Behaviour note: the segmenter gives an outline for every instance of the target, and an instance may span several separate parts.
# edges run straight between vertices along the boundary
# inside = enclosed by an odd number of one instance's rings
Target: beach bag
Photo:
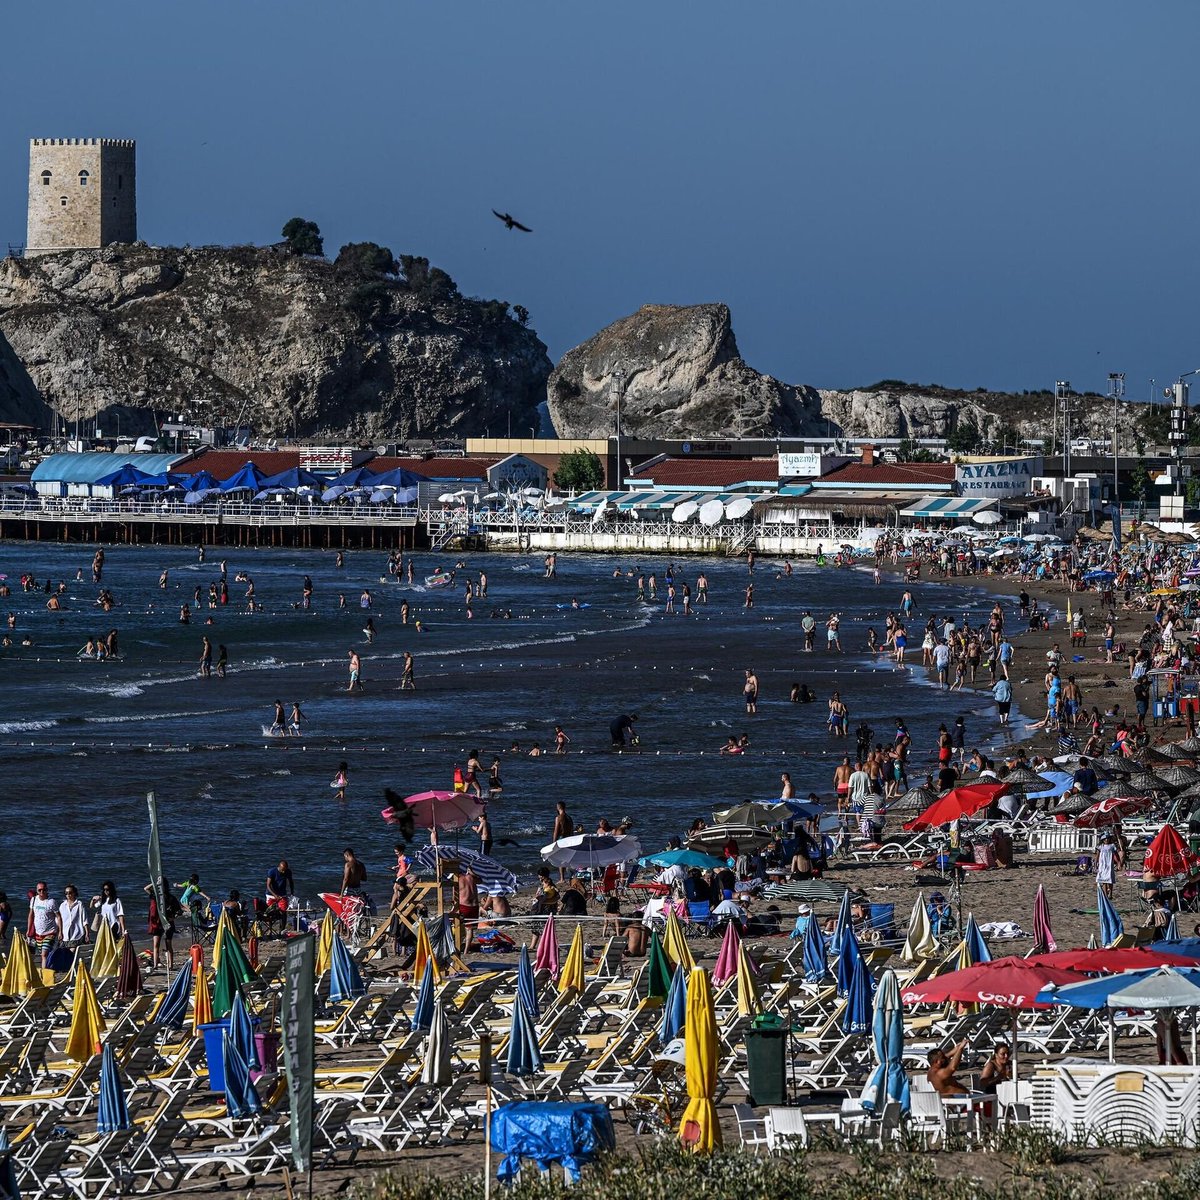
[[[64,945],[58,945],[48,956],[46,962],[47,969],[59,973],[64,973],[70,970],[74,961],[74,953]]]

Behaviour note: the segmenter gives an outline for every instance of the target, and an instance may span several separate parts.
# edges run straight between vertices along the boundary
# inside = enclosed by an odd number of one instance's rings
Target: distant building
[[[132,140],[96,138],[31,139],[30,146],[26,256],[76,249],[97,249],[113,243],[131,243],[137,240],[136,203],[136,143]]]

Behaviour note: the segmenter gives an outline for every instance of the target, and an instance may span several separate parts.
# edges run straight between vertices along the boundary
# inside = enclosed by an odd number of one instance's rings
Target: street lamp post
[[[1119,520],[1119,468],[1118,445],[1119,441],[1118,426],[1119,411],[1125,388],[1125,373],[1108,373],[1108,394],[1112,397],[1114,404],[1114,423],[1112,431],[1112,444],[1114,475],[1111,501],[1114,515],[1114,521]]]
[[[612,376],[611,390],[615,403],[615,444],[616,466],[616,490],[622,491],[621,440],[621,408],[626,381],[626,372],[622,369],[616,369]]]
[[[1070,477],[1070,429],[1071,407],[1070,403],[1071,389],[1070,381],[1060,381],[1055,382],[1055,394],[1056,412],[1061,412],[1062,450],[1064,489],[1064,496],[1066,487],[1066,479]]]

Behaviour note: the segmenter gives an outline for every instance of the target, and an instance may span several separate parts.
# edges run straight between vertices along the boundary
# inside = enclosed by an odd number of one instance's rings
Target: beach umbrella
[[[713,984],[720,986],[737,974],[738,952],[741,942],[734,920],[726,923],[721,945],[711,975]]]
[[[1172,825],[1166,824],[1153,839],[1147,849],[1144,861],[1144,870],[1151,872],[1161,878],[1185,874],[1189,871],[1190,859],[1187,848],[1179,834]]]
[[[1152,970],[1162,966],[1194,967],[1200,959],[1200,941],[1194,954],[1170,948],[1168,943],[1158,942],[1150,945],[1113,948],[1074,949],[1032,956],[1026,961],[1040,965],[1089,973],[1117,973],[1135,970]]]
[[[154,476],[140,470],[131,464],[127,463],[119,468],[99,478],[95,482],[98,486],[122,487],[144,484]]]
[[[517,972],[516,991],[524,1003],[531,1016],[535,1021],[540,1018],[540,1005],[538,1000],[536,984],[528,945],[522,943],[519,956]]]
[[[1166,743],[1159,748],[1164,757],[1171,759],[1174,763],[1180,760],[1192,760],[1195,756],[1193,752],[1186,749],[1179,743]]]
[[[432,956],[428,956],[425,961],[412,1018],[410,1022],[410,1030],[429,1030],[431,1025],[435,999],[434,970]]]
[[[108,1134],[132,1128],[124,1089],[118,1070],[114,1052],[111,1044],[105,1043],[102,1052],[97,1111],[97,1133]]]
[[[263,474],[252,461],[248,461],[231,476],[218,484],[222,492],[228,492],[240,490],[249,490],[255,492],[262,490]]]
[[[1171,760],[1159,750],[1153,747],[1147,747],[1137,752],[1137,760],[1148,770],[1156,770],[1160,766],[1168,765]]]
[[[557,981],[557,987],[560,994],[573,990],[577,996],[584,989],[584,963],[582,925],[576,924],[567,956]]]
[[[541,1073],[544,1069],[536,1034],[529,1014],[518,996],[514,998],[505,1071],[510,1075],[527,1076]]]
[[[1135,771],[1127,780],[1126,789],[1132,793],[1144,794],[1168,792],[1172,790],[1170,785],[1158,775],[1148,770],[1140,769]]]
[[[231,933],[225,940],[219,964],[214,971],[213,1010],[216,1017],[226,1016],[231,1010],[235,994],[241,986],[254,980],[255,974],[239,942]]]
[[[542,930],[537,943],[535,959],[535,968],[540,971],[547,970],[552,978],[557,980],[559,973],[559,955],[554,914],[550,914]]]
[[[699,1153],[709,1153],[721,1143],[721,1131],[713,1101],[717,1080],[717,1043],[715,1013],[708,975],[702,968],[694,968],[690,972],[687,993],[687,1017],[685,1031],[685,1068],[689,1101],[681,1118],[680,1137],[684,1145]]]
[[[674,967],[682,966],[689,971],[695,966],[694,959],[688,946],[683,929],[672,907],[668,907],[665,927],[662,940],[667,957]]]
[[[724,509],[726,519],[737,520],[747,516],[753,509],[753,498],[744,495],[726,503]]]
[[[96,936],[91,961],[91,975],[97,979],[116,977],[119,965],[119,957],[117,945],[109,922],[101,920]]]
[[[436,964],[441,968],[448,965],[458,956],[458,948],[455,938],[453,922],[447,913],[428,921],[430,944]]]
[[[451,1036],[442,1001],[438,1000],[434,1005],[425,1056],[420,1079],[421,1083],[428,1086],[447,1087],[453,1080]],[[521,1004],[519,999],[515,1002]]]
[[[1055,951],[1057,947],[1051,927],[1048,900],[1044,885],[1039,883],[1034,905],[1033,929],[1034,941],[1032,954],[1040,955]]]
[[[181,485],[185,493],[194,493],[220,489],[220,482],[206,470],[202,470],[180,477]]]
[[[903,1065],[904,1022],[898,982],[894,971],[890,969],[883,970],[876,993],[872,1028],[877,1064],[862,1093],[860,1101],[863,1107],[874,1113],[882,1112],[888,1102],[897,1102],[904,1114],[910,1110],[910,1084]]]
[[[322,918],[318,935],[315,962],[315,973],[318,978],[330,970],[332,957],[332,946],[335,935],[335,916],[332,910],[327,908]]]
[[[214,971],[219,967],[225,941],[227,936],[232,936],[229,927],[229,919],[226,910],[222,907],[219,912],[214,937],[213,949],[211,957]]]
[[[1200,755],[1200,735],[1193,735],[1177,743],[1179,748],[1186,751],[1190,755]]]
[[[1115,907],[1109,897],[1097,885],[1097,896],[1100,933],[1100,940],[1103,946],[1110,947],[1124,932],[1123,923]]]
[[[164,995],[155,1015],[155,1025],[162,1028],[182,1029],[187,1015],[188,1002],[193,982],[193,969],[190,956],[183,958],[182,964]]]
[[[64,1052],[67,1057],[79,1063],[84,1063],[101,1050],[102,1035],[107,1027],[101,1011],[91,975],[82,959],[77,958],[74,979],[74,990],[71,1019]]]
[[[192,1028],[193,1036],[198,1037],[202,1034],[202,1026],[213,1021],[213,1013],[209,987],[205,972],[202,968],[196,972],[193,1000],[193,1007]]]
[[[585,869],[625,863],[641,855],[641,846],[635,837],[597,834],[578,834],[562,838],[543,847],[540,852],[543,860],[551,865],[564,868]]]
[[[659,1030],[659,1040],[661,1045],[666,1046],[684,1031],[686,1020],[687,992],[687,974],[682,967],[678,967],[673,973],[669,990],[667,994]]]
[[[769,884],[763,891],[764,897],[770,899],[782,899],[802,901],[810,903],[839,903],[848,892],[848,887],[845,883],[820,879],[810,879]]]
[[[330,977],[329,998],[331,1003],[345,1002],[365,994],[366,990],[357,964],[350,954],[342,938],[335,933],[332,949]]]
[[[493,857],[461,847],[454,850],[452,857],[462,866],[468,868],[478,876],[481,882],[481,889],[494,893],[498,887],[504,895],[514,895],[518,889],[517,877]],[[436,872],[442,869],[441,864],[451,856],[432,844],[423,847],[412,855],[413,864],[422,870]]]
[[[904,988],[900,999],[907,1004],[944,1004],[950,1002],[965,1004],[983,1004],[1015,1009],[1040,1007],[1041,1003],[1036,1000],[1038,993],[1050,984],[1065,985],[1081,981],[1079,973],[1016,957],[1005,957],[917,982]]]
[[[1133,772],[1135,766],[1128,760],[1113,754],[1106,754],[1090,759],[1091,764],[1095,769],[1108,776],[1128,778]]]
[[[711,852],[724,859],[721,851],[726,842],[731,840],[736,842],[741,851],[760,849],[771,840],[771,833],[760,826],[742,823],[725,822],[711,825],[688,836],[687,843],[689,848],[706,852]]]
[[[896,800],[887,806],[889,813],[899,814],[904,813],[922,813],[939,798],[936,790],[922,785],[918,785],[911,788]]]
[[[227,1113],[231,1119],[242,1119],[254,1116],[262,1111],[262,1102],[250,1077],[250,1068],[237,1049],[228,1030],[223,1030],[222,1034],[225,1086],[225,1097]]]
[[[909,916],[905,943],[901,955],[904,960],[912,961],[933,956],[938,950],[922,891],[918,893]]]
[[[664,999],[668,996],[672,977],[670,965],[656,930],[652,930],[648,954],[647,979],[647,999]]]
[[[725,514],[723,503],[718,498],[707,501],[700,506],[698,519],[701,525],[708,527],[714,526],[721,521]]]
[[[963,817],[971,816],[985,808],[1008,791],[1004,783],[977,783],[963,785],[949,790],[919,816],[902,827],[910,831],[937,827]]]
[[[131,936],[128,935],[121,940],[116,992],[115,995],[118,1000],[130,999],[141,994],[143,988],[141,972]]]
[[[1200,1008],[1200,969],[1182,970],[1170,967],[1162,967],[1137,980],[1126,983],[1108,996],[1107,1007],[1138,1010],[1168,1008]]]
[[[824,981],[828,974],[827,953],[823,935],[815,915],[810,915],[804,934],[802,957],[805,979],[810,982],[819,983]]]
[[[299,467],[293,467],[274,475],[264,478],[261,482],[261,489],[278,489],[285,492],[296,491],[302,488],[311,488],[320,489],[325,487],[326,480],[309,470]]]
[[[751,1017],[763,1009],[758,980],[758,972],[744,943],[739,942],[737,956],[736,986],[737,990],[737,1008],[740,1016]]]
[[[21,1195],[18,1184],[16,1164],[13,1157],[7,1129],[0,1127],[0,1196],[4,1196],[11,1200],[21,1200]]]
[[[259,1059],[252,1020],[243,996],[240,991],[235,994],[229,1017],[229,1034],[231,1042],[242,1061],[251,1069],[257,1069],[262,1065]]]
[[[1200,782],[1200,770],[1177,763],[1161,768],[1156,767],[1153,772],[1157,778],[1173,789],[1180,790]]]
[[[1152,800],[1145,796],[1122,795],[1109,797],[1091,804],[1075,818],[1075,825],[1080,828],[1096,828],[1120,823],[1125,817],[1152,807]]]
[[[832,935],[829,942],[829,948],[832,953],[841,954],[842,944],[848,930],[852,929],[850,894],[848,889],[842,896]]]
[[[1048,781],[1045,777],[1025,767],[1018,767],[1008,773],[1004,778],[1003,782],[1008,785],[1010,791],[1028,792],[1045,789]]]
[[[726,809],[712,812],[714,821],[723,824],[767,825],[778,824],[792,816],[792,809],[786,803],[778,802],[766,803],[753,801],[742,803]]]
[[[466,792],[426,791],[403,798],[402,802],[411,812],[415,824],[426,829],[454,830],[466,827],[477,819],[482,802]],[[391,794],[385,793],[395,808],[394,798]]]
[[[856,962],[860,961],[862,957],[857,938],[852,925],[848,925],[843,937],[836,967],[837,993],[838,997],[845,997],[848,993]]]
[[[431,963],[434,976],[440,978],[440,970],[437,964],[430,941],[428,931],[423,921],[417,921],[415,930],[416,942],[413,967],[413,976],[423,975],[427,966]]]
[[[0,975],[0,994],[13,998],[30,994],[40,986],[40,980],[35,978],[33,961],[27,940],[18,934],[11,938],[8,954],[3,971]]]
[[[993,510],[988,510],[974,513],[972,519],[975,523],[984,526],[992,526],[1000,523],[1003,519],[1000,513]]]
[[[961,966],[969,966],[992,961],[992,957],[972,913],[968,915],[968,919],[963,939],[964,961]]]
[[[676,850],[663,851],[643,857],[638,861],[643,865],[650,865],[663,867],[678,866],[687,868],[714,869],[724,867],[724,861],[714,856],[688,849],[674,849]]]
[[[849,1035],[866,1033],[871,1029],[873,1012],[872,1010],[873,990],[872,980],[864,959],[856,952],[852,959],[848,974],[846,992],[846,1002],[843,1012],[841,1026],[843,1033]],[[847,946],[853,943],[848,939]]]

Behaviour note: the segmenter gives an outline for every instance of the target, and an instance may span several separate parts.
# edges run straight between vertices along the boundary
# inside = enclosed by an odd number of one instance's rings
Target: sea
[[[0,611],[14,615],[13,645],[0,649],[0,888],[17,902],[42,878],[58,896],[69,881],[87,897],[111,879],[139,914],[147,875],[147,792],[157,796],[165,872],[174,883],[197,871],[209,896],[261,894],[267,869],[286,857],[304,898],[339,886],[343,848],[352,847],[367,866],[377,900],[388,895],[395,829],[383,819],[384,793],[448,789],[471,751],[502,761],[503,797],[490,808],[498,858],[524,878],[533,874],[560,800],[584,830],[629,818],[646,853],[722,806],[779,797],[781,772],[789,771],[798,795],[830,795],[833,769],[854,743],[829,736],[826,703],[835,689],[849,705],[851,732],[864,717],[884,743],[902,716],[914,739],[913,783],[932,768],[938,725],[964,715],[970,744],[996,745],[1001,737],[987,692],[941,693],[921,669],[918,631],[915,667],[904,672],[866,650],[866,631],[898,607],[905,584],[893,574],[875,583],[870,569],[759,561],[751,577],[744,560],[688,558],[674,564],[676,591],[705,573],[710,599],[690,616],[664,612],[668,558],[560,553],[555,578],[545,578],[544,556],[470,555],[457,567],[456,588],[427,588],[424,577],[457,566],[452,555],[417,554],[414,586],[390,578],[381,552],[347,551],[340,569],[332,552],[231,549],[225,554],[230,604],[208,609],[207,586],[220,578],[221,550],[165,547],[107,546],[102,583],[117,601],[111,613],[100,611],[91,577],[92,546],[0,544],[0,571],[11,590]],[[916,631],[932,611],[983,620],[995,598],[962,583],[918,585]],[[276,701],[300,704],[308,719],[301,738],[265,738]],[[619,754],[610,749],[610,722],[636,712],[641,746]],[[200,678],[201,640],[229,650],[228,678]],[[62,612],[48,611],[44,591],[22,592],[24,573],[68,587]],[[78,658],[88,637],[119,631],[119,660]],[[469,620],[460,583],[482,573],[489,586]],[[748,667],[761,680],[758,713],[747,716],[741,691]],[[818,619],[817,651],[803,653],[799,622],[806,608]],[[825,652],[824,622],[839,611],[843,655]],[[346,690],[351,648],[363,656],[363,691]],[[636,575],[658,576],[659,602],[638,602]],[[416,690],[399,691],[403,652],[414,655]],[[349,765],[346,799],[338,803],[330,783],[342,761]],[[248,612],[239,572],[250,576],[262,611]],[[750,738],[742,756],[719,754],[730,734]],[[817,693],[811,705],[788,700],[794,682]],[[571,738],[565,755],[552,754],[556,723]],[[305,575],[314,583],[311,609],[300,606]],[[371,646],[362,631],[369,614],[378,632]],[[184,603],[193,607],[191,624],[178,620]],[[410,624],[401,624],[402,601],[410,603]],[[752,580],[754,608],[743,601]],[[478,848],[469,830],[460,844]]]

